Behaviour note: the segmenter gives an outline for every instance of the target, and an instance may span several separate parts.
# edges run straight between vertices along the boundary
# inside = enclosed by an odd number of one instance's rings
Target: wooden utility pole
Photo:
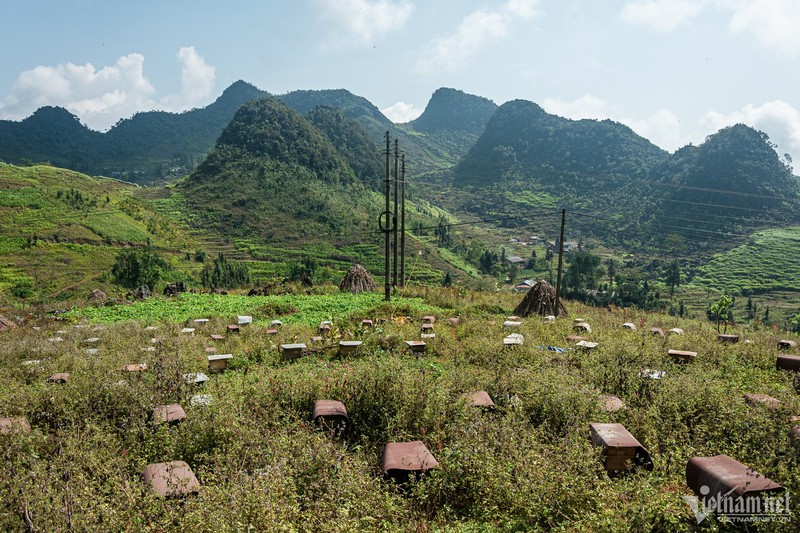
[[[562,208],[562,213],[560,230],[559,249],[556,292],[555,309],[556,316],[560,315],[560,307],[561,285],[562,277],[563,255],[564,232],[565,226],[565,216],[566,210]]]
[[[390,154],[391,150],[390,137],[390,132],[386,131],[386,149],[385,154],[386,158],[385,165],[385,211],[382,215],[384,227],[382,229],[385,234],[385,282],[384,286],[385,292],[385,301],[391,301],[390,260],[390,226],[391,221],[390,200],[391,187],[390,180]]]
[[[400,262],[400,276],[399,283],[402,288],[405,284],[405,201],[406,195],[405,188],[406,184],[405,177],[406,170],[405,161],[405,153],[401,157],[401,200],[400,239],[400,253],[401,257]]]
[[[397,229],[398,211],[398,199],[399,177],[399,171],[398,167],[399,159],[399,142],[397,138],[395,139],[394,154],[394,197],[393,226],[393,276],[392,283],[393,287],[397,287],[398,283],[398,233]]]

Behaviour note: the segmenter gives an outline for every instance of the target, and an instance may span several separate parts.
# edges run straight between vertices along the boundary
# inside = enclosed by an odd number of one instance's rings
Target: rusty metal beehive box
[[[688,487],[699,496],[712,496],[732,494],[738,496],[755,493],[782,491],[783,487],[727,455],[718,455],[710,457],[695,457],[689,460],[686,467],[686,478]]]
[[[153,424],[158,425],[164,423],[174,424],[183,421],[186,417],[184,409],[178,404],[170,404],[166,405],[160,405],[155,407],[153,411]]]
[[[608,471],[624,471],[629,470],[633,467],[641,467],[652,471],[653,465],[648,452],[621,423],[590,423],[590,428],[592,443],[603,448],[604,467]]]
[[[399,482],[406,482],[411,475],[418,476],[431,469],[438,467],[438,462],[421,440],[409,442],[392,442],[385,445],[381,470],[385,478],[392,478]]]
[[[195,475],[187,463],[183,461],[170,461],[172,462],[150,464],[145,469],[143,473],[144,480],[159,497],[177,497],[199,492],[200,485]]]
[[[343,403],[337,400],[316,400],[313,409],[312,418],[317,426],[321,427],[330,431],[341,432],[346,429],[348,417],[346,409]]]
[[[781,370],[787,370],[796,372],[800,372],[800,356],[785,354],[778,354],[776,361],[776,369]]]
[[[477,391],[473,391],[466,394],[466,402],[468,406],[474,407],[478,407],[486,409],[491,409],[495,408],[495,405],[489,394],[483,390],[479,390]]]

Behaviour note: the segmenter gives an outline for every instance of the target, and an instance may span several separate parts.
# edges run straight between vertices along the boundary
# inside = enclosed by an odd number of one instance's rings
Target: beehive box
[[[503,342],[504,346],[513,346],[522,345],[524,342],[524,335],[517,333],[513,333],[503,338]]]
[[[751,405],[756,406],[761,405],[766,407],[770,409],[779,409],[783,403],[777,399],[766,394],[758,393],[749,393],[744,395],[745,401]]]
[[[346,409],[344,405],[341,401],[333,400],[316,400],[313,409],[312,418],[317,426],[327,430],[339,433],[346,430],[348,417]]]
[[[341,340],[339,343],[339,355],[347,355],[356,351],[362,345],[362,341],[348,340]]]
[[[617,396],[613,395],[605,394],[601,394],[598,398],[601,405],[601,410],[608,412],[614,412],[625,408],[625,402]]]
[[[281,345],[282,356],[284,360],[290,360],[298,358],[302,356],[304,350],[308,347],[303,343],[291,343]]]
[[[716,498],[721,495],[733,498],[743,497],[757,494],[782,491],[783,487],[736,460],[726,455],[718,455],[710,457],[694,457],[687,462],[686,471],[686,479],[688,487],[697,495],[703,497]]]
[[[187,463],[183,461],[170,461],[172,462],[148,464],[143,473],[144,480],[159,497],[178,497],[200,492],[200,485],[195,475]]]
[[[778,354],[776,361],[776,370],[787,370],[796,372],[800,372],[800,356],[785,354]]]
[[[488,393],[482,389],[477,391],[473,391],[466,394],[466,402],[468,406],[482,408],[490,410],[495,408],[495,404]]]
[[[153,410],[152,419],[154,425],[159,425],[163,423],[174,424],[183,421],[186,417],[184,409],[178,404],[169,404],[167,405],[162,405],[156,406]]]
[[[405,483],[411,476],[418,477],[430,469],[438,467],[438,462],[421,440],[410,442],[392,442],[385,445],[381,469],[384,478],[393,479],[399,483]]]
[[[611,472],[626,471],[636,467],[641,467],[652,471],[653,465],[648,452],[621,423],[590,423],[590,430],[592,443],[603,448],[603,460],[605,469]]]
[[[205,373],[199,372],[201,373],[191,373],[183,374],[183,378],[187,384],[192,384],[201,385],[207,381],[208,381],[208,377]]]
[[[683,350],[669,349],[668,354],[675,362],[682,363],[687,363],[697,357],[697,352]]]
[[[420,340],[419,341],[415,340],[407,340],[405,342],[407,346],[412,352],[417,353],[422,353],[425,351],[426,343]]]
[[[717,338],[721,342],[733,343],[737,343],[739,340],[739,335],[735,334],[718,334]]]
[[[209,369],[213,371],[223,371],[227,367],[228,361],[233,358],[233,354],[216,354],[207,356],[208,363],[209,365]]]
[[[50,376],[47,380],[48,382],[55,383],[63,384],[68,382],[70,377],[69,373],[63,372],[65,373],[56,373]]]
[[[788,340],[784,339],[779,341],[778,344],[779,349],[792,349],[797,347],[797,342],[793,340]]]

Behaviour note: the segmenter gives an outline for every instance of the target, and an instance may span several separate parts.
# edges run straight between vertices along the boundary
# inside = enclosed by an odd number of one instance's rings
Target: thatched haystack
[[[362,265],[355,263],[349,269],[340,285],[340,290],[353,293],[368,292],[372,292],[376,290],[376,285],[371,275]]]
[[[525,317],[535,313],[541,316],[555,315],[553,316],[568,316],[568,312],[563,302],[559,302],[559,309],[555,310],[556,300],[556,288],[544,280],[538,280],[527,293],[523,300],[514,310],[514,315]]]

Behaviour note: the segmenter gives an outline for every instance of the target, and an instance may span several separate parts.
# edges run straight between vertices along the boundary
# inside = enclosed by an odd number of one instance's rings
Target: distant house
[[[576,241],[564,241],[564,251],[566,252],[574,250],[578,248],[578,242]]]
[[[534,285],[534,281],[530,279],[526,279],[516,285],[515,284],[514,290],[518,292],[530,290],[533,286]]]
[[[521,257],[517,256],[507,256],[506,261],[510,264],[522,264],[526,263],[526,260]]]

